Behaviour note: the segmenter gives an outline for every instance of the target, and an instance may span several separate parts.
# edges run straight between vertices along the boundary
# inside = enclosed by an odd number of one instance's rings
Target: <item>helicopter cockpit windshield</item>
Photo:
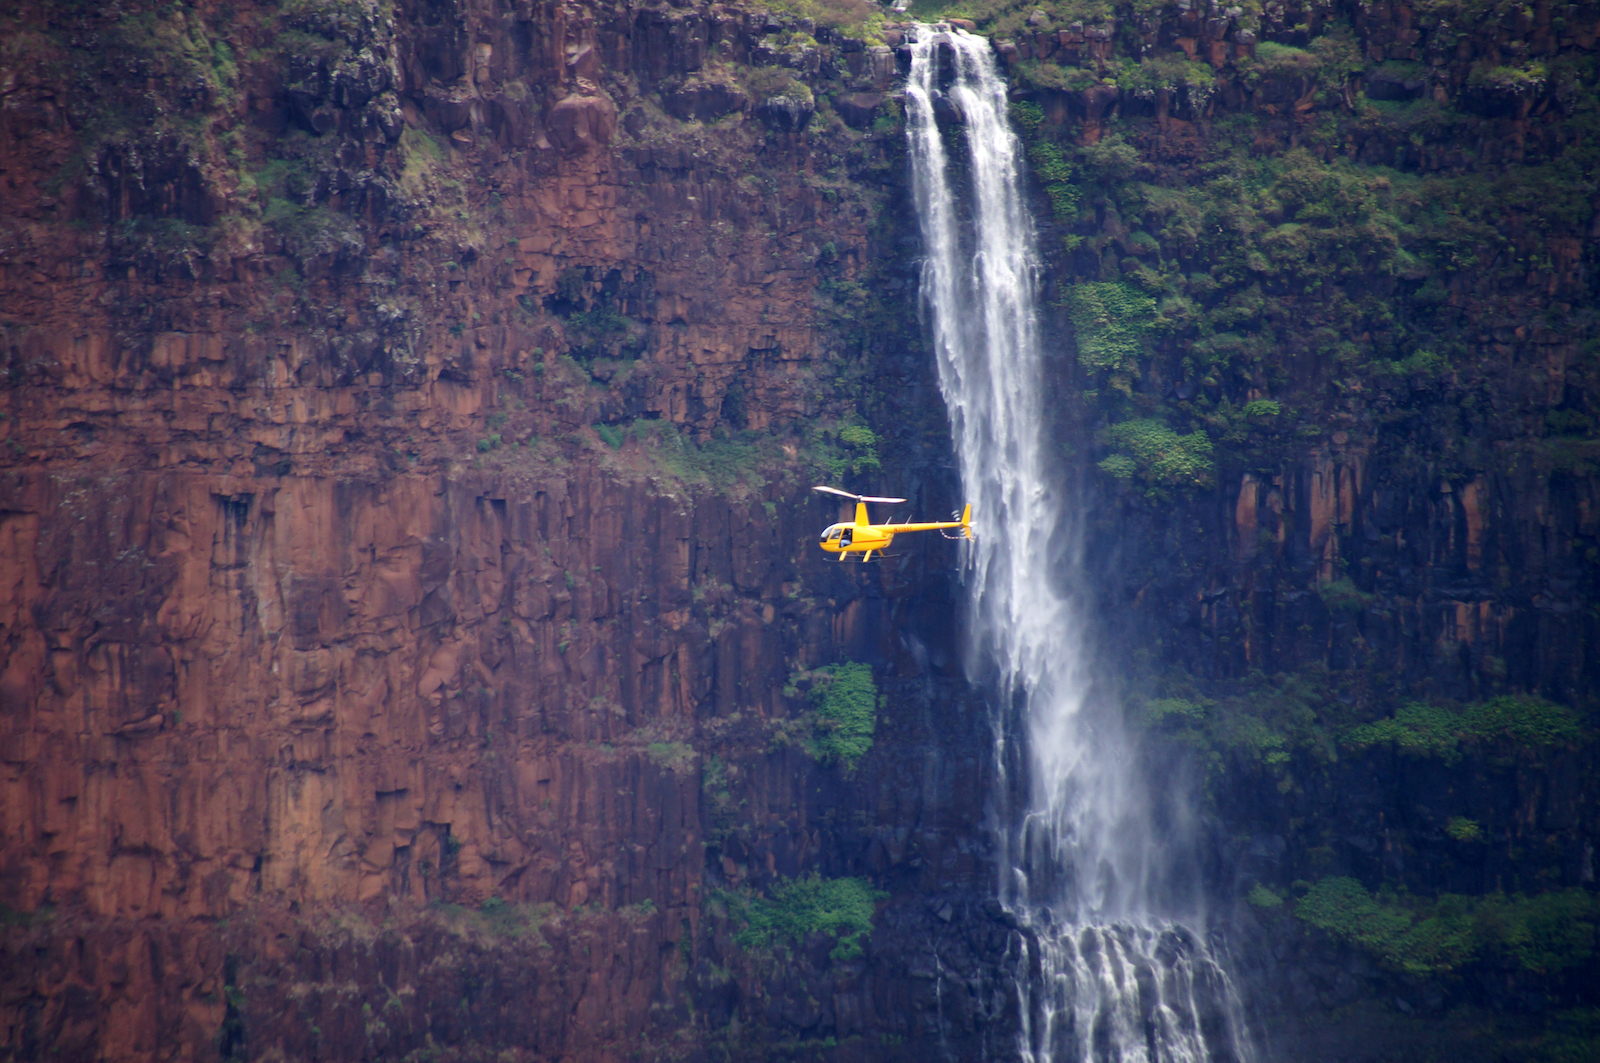
[[[830,526],[823,531],[820,538],[823,543],[839,539],[846,528],[851,526],[843,523],[839,523]]]

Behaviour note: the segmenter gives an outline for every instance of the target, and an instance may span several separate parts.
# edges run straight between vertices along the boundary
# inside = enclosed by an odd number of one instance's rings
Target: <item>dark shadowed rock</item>
[[[1365,81],[1367,95],[1373,99],[1389,101],[1404,101],[1418,99],[1426,89],[1426,79],[1422,77],[1380,67],[1366,74]]]
[[[756,115],[768,128],[781,132],[796,132],[804,130],[816,111],[812,104],[797,97],[785,96],[776,96],[766,100],[756,110]]]
[[[884,98],[880,93],[866,92],[860,92],[839,96],[834,102],[835,108],[845,123],[856,129],[864,129],[872,123]]]
[[[685,86],[662,94],[662,106],[667,113],[680,120],[710,121],[747,109],[750,97],[736,87],[720,83],[713,82]]]

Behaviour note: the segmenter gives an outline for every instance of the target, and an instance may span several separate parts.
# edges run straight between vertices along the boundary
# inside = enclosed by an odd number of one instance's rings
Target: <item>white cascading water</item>
[[[1174,876],[1114,713],[1095,713],[1085,630],[1071,591],[1079,566],[1062,492],[1060,460],[1051,461],[1036,307],[1035,234],[1022,196],[1020,146],[1009,124],[1006,90],[986,39],[942,25],[914,28],[906,102],[915,197],[925,248],[922,290],[976,539],[969,557],[973,673],[996,683],[995,740],[1002,806],[1012,787],[1007,772],[1026,765],[1026,808],[997,808],[1001,900],[1018,921],[1019,1055],[1030,1063],[1248,1060],[1235,993],[1202,937],[1155,906]],[[961,129],[947,141],[940,123]]]

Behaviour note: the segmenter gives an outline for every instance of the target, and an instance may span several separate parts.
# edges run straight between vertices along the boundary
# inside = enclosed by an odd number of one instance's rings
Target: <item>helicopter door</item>
[[[852,529],[847,528],[842,531],[840,539],[840,544],[841,548],[850,546],[852,541]]]

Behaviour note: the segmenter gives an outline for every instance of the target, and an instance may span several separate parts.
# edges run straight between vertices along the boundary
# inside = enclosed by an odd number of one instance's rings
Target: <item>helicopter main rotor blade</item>
[[[861,502],[872,502],[893,504],[904,503],[908,499],[873,496],[863,496],[847,492],[833,487],[819,485],[812,488],[816,491],[828,493]]]

